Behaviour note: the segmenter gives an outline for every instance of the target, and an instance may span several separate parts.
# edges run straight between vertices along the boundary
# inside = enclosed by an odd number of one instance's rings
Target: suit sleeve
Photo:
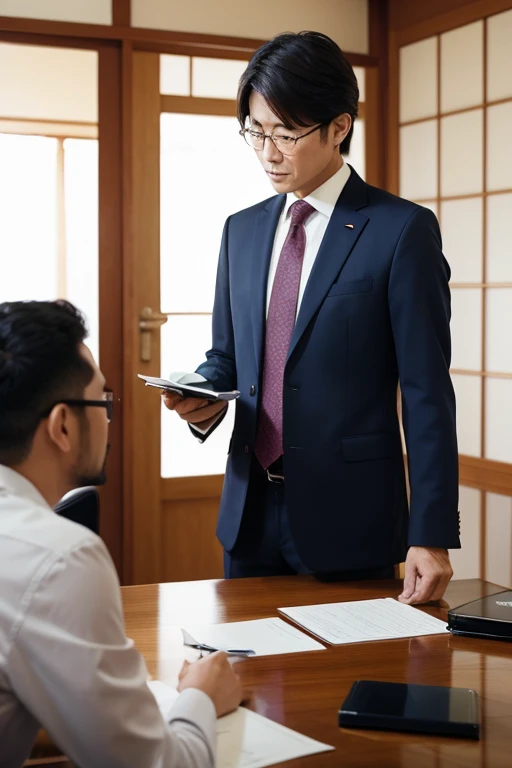
[[[228,250],[230,217],[228,218],[224,227],[219,258],[216,282],[215,298],[212,319],[212,347],[206,354],[206,361],[199,366],[196,372],[200,374],[213,384],[216,389],[227,391],[235,389],[237,381],[234,338],[231,309],[229,266]],[[225,416],[225,410],[206,433],[191,432],[203,442],[211,435],[220,424]]]
[[[460,548],[458,504],[458,462],[455,397],[449,371],[451,357],[449,267],[442,253],[441,237],[436,217],[428,209],[418,208],[405,225],[397,245],[391,268],[389,286],[389,307],[396,352],[402,396],[402,415],[407,448],[410,488],[409,546]]]

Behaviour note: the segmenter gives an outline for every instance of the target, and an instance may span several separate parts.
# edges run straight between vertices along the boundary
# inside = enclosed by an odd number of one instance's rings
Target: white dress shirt
[[[316,209],[305,222],[306,243],[299,289],[296,313],[297,317],[308,280],[336,203],[350,176],[350,167],[345,162],[338,171],[309,195],[303,199]],[[277,225],[269,269],[267,286],[266,311],[267,317],[275,275],[280,255],[289,230],[291,221],[290,210],[291,205],[299,199],[294,193],[288,193]],[[195,425],[189,425],[202,443],[202,437],[208,433],[221,415],[205,430]]]
[[[317,189],[303,199],[312,206],[315,210],[305,222],[306,242],[297,305],[297,315],[310,274],[336,203],[350,176],[350,166],[344,163],[340,169]],[[280,255],[291,223],[290,206],[299,199],[294,193],[288,193],[276,230],[268,277],[266,307],[267,316],[275,276]]]
[[[168,724],[163,720],[155,699],[146,683],[148,675],[143,659],[125,635],[119,584],[114,567],[103,541],[92,532],[55,514],[34,486],[21,475],[0,465],[0,768],[19,768],[30,753],[38,727],[44,727],[58,746],[79,768],[203,768],[215,765],[215,709],[210,697],[197,689],[187,689],[178,698]]]

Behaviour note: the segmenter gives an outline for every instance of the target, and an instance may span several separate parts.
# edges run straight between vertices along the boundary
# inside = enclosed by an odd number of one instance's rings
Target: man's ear
[[[58,404],[52,410],[47,420],[47,424],[46,428],[48,437],[55,447],[63,453],[69,453],[72,448],[72,442],[71,438],[74,426],[71,420],[71,414],[69,408],[62,404]]]
[[[349,132],[352,124],[352,120],[351,116],[347,113],[343,113],[337,117],[333,120],[334,132],[334,140],[335,146],[339,146],[343,141]]]

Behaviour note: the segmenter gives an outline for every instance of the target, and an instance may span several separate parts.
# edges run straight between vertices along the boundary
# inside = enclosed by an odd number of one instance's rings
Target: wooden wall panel
[[[131,124],[131,138],[129,190],[131,194],[126,213],[131,222],[124,222],[131,231],[130,252],[125,258],[126,273],[124,327],[127,362],[125,370],[125,419],[127,423],[127,445],[132,455],[130,473],[125,468],[126,494],[125,515],[130,536],[126,543],[131,572],[125,574],[128,580],[137,583],[154,583],[161,580],[160,564],[161,540],[160,515],[160,444],[158,438],[160,427],[160,404],[158,398],[151,397],[137,378],[137,373],[153,375],[159,371],[160,349],[160,333],[152,333],[152,362],[140,362],[140,339],[138,325],[141,310],[145,307],[158,308],[160,288],[160,126],[159,61],[158,54],[135,52],[132,59]]]
[[[162,502],[161,528],[162,532],[161,572],[161,581],[180,581],[219,578],[223,578],[223,557],[222,548],[216,537],[215,532],[219,502],[219,497],[198,499],[184,499]]]
[[[454,29],[490,15],[496,14],[511,8],[512,4],[511,0],[432,0],[428,2],[411,2],[411,0],[389,0],[389,29],[397,35],[399,44],[403,45]]]

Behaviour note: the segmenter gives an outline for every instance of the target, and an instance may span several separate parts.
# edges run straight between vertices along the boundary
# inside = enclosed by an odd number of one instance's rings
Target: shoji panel
[[[451,280],[455,283],[481,283],[483,278],[482,270],[483,264],[482,244],[483,230],[483,206],[481,197],[468,198],[444,201],[441,204],[441,211],[443,251],[451,267]]]
[[[441,112],[444,113],[481,104],[483,100],[483,21],[475,23],[456,29],[441,35]]]
[[[434,116],[437,112],[437,45],[438,39],[434,37],[400,48],[400,71],[399,94],[400,121],[404,122]],[[422,87],[417,87],[420,81]]]
[[[461,549],[450,550],[450,557],[454,573],[454,578],[458,579],[473,578],[478,578],[480,574],[480,518],[481,492],[472,488],[460,487],[459,506],[461,517]]]
[[[485,578],[489,581],[510,588],[512,587],[512,498],[487,492],[486,497],[486,569]]]
[[[0,16],[40,19],[48,20],[111,25],[112,21],[112,0],[43,0],[0,0]]]
[[[511,75],[512,69],[512,10],[490,17],[487,22],[487,97],[489,101],[512,97],[512,79]]]
[[[455,392],[457,405],[457,427],[458,449],[460,454],[477,457],[481,455],[481,398],[482,380],[480,376],[462,375],[452,374],[452,380]]]
[[[425,199],[437,197],[437,123],[434,119],[430,121],[405,126],[400,129],[400,195],[410,199]],[[420,146],[422,151],[417,151]]]

